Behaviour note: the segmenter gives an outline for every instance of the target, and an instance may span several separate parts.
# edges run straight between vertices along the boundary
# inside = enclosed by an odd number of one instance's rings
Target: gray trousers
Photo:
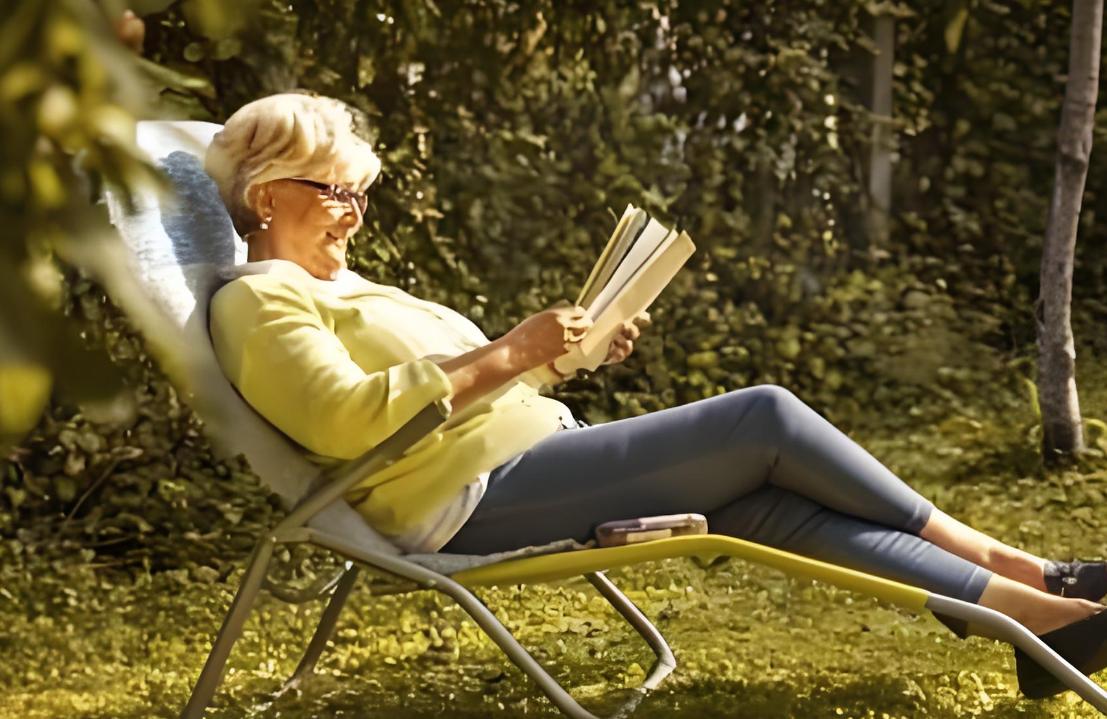
[[[707,516],[710,532],[737,537],[911,584],[966,601],[977,602],[992,573],[918,537],[934,506],[785,388],[763,384],[629,419],[559,431],[490,472],[488,490],[469,519],[441,552],[486,554],[571,537],[583,542],[591,538],[596,525],[606,521],[693,511]]]

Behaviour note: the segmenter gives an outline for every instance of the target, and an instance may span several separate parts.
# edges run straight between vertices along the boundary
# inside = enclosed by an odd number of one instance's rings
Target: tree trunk
[[[1042,451],[1046,462],[1083,451],[1084,442],[1075,375],[1075,350],[1071,324],[1071,300],[1074,253],[1077,228],[1091,150],[1094,113],[1098,91],[1103,0],[1074,0],[1072,19],[1069,69],[1058,137],[1058,153],[1040,274],[1040,293],[1036,306],[1039,357],[1038,386],[1043,428]]]
[[[891,127],[892,113],[894,56],[895,44],[895,20],[891,14],[879,14],[873,20],[873,40],[878,52],[872,59],[870,82],[870,108],[874,117],[874,122],[870,145],[868,180],[869,203],[867,215],[870,256],[878,256],[881,252],[887,253],[889,240],[892,193],[892,155],[895,140]]]

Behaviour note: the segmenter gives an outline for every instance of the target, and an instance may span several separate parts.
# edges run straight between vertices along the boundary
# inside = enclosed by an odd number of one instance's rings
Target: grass
[[[1015,683],[1010,649],[981,638],[960,642],[928,615],[914,616],[857,595],[732,561],[704,571],[684,559],[610,572],[669,637],[681,665],[661,689],[642,704],[635,717],[1094,717],[1097,713],[1070,693],[1044,703],[1021,700]],[[46,559],[24,556],[14,540],[0,546],[5,568],[0,593],[0,717],[16,719],[175,717],[183,706],[232,594],[239,573],[223,580],[185,570],[146,573],[91,566],[78,557]],[[209,716],[215,719],[338,717],[368,718],[559,716],[544,698],[453,605],[430,594],[375,598],[362,591],[352,599],[316,679],[299,694],[274,700],[271,693],[292,670],[322,608],[318,605],[286,606],[264,596],[235,649],[224,684]],[[897,420],[858,422],[852,436],[946,511],[1002,539],[1052,557],[1099,556],[1104,525],[1098,510],[1107,491],[1107,464],[1099,450],[1071,469],[1046,474],[1038,465],[1030,405],[1014,381],[1002,392],[976,404],[937,395]],[[652,655],[585,582],[573,580],[550,586],[480,590],[482,597],[588,707],[600,714],[612,710],[641,679]],[[1082,399],[1087,416],[1107,418],[1107,374],[1086,363]]]

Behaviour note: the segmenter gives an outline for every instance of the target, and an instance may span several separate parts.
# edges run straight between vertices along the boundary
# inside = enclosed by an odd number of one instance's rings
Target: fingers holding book
[[[620,334],[626,337],[633,342],[637,340],[641,335],[642,329],[651,325],[652,321],[648,312],[644,311],[634,316],[633,318],[622,323]]]
[[[579,342],[591,327],[593,323],[584,308],[577,306],[556,306],[527,317],[502,338],[511,350],[512,359],[521,372],[553,360],[568,352],[572,344]]]
[[[615,335],[609,347],[608,353],[603,363],[606,365],[619,363],[625,361],[633,351],[634,343],[640,336],[642,326],[648,325],[649,321],[648,313],[642,313],[631,320],[623,323],[618,334]]]
[[[579,342],[592,326],[593,321],[584,308],[578,305],[570,307],[558,307],[554,309],[558,314],[558,320],[563,328],[563,340],[566,345]]]
[[[606,358],[602,364],[609,365],[621,363],[629,357],[633,350],[633,342],[620,334],[613,340]]]

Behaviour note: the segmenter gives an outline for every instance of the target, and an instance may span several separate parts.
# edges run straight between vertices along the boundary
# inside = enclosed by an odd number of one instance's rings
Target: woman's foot
[[[977,601],[980,605],[999,612],[1015,620],[1036,635],[1041,636],[1099,613],[1105,606],[1087,600],[1059,597],[996,574],[992,574],[983,592]],[[961,638],[973,635],[997,639],[1004,639],[992,633],[987,626],[970,625],[962,620],[935,613],[935,617]]]
[[[1107,611],[1102,611],[1039,636],[1044,642],[1085,675],[1090,675],[1107,667]],[[1029,698],[1040,699],[1055,695],[1069,688],[1019,649],[1015,647],[1016,668],[1020,691]]]
[[[1104,609],[1103,605],[1077,598],[1064,598],[1040,591],[998,575],[993,574],[978,601],[981,605],[1004,614],[1018,622],[1036,635],[1041,636],[1096,614]]]
[[[1085,562],[1077,560],[1070,562],[1046,561],[1042,571],[1047,592],[1060,596],[1098,601],[1107,595],[1107,562]]]

